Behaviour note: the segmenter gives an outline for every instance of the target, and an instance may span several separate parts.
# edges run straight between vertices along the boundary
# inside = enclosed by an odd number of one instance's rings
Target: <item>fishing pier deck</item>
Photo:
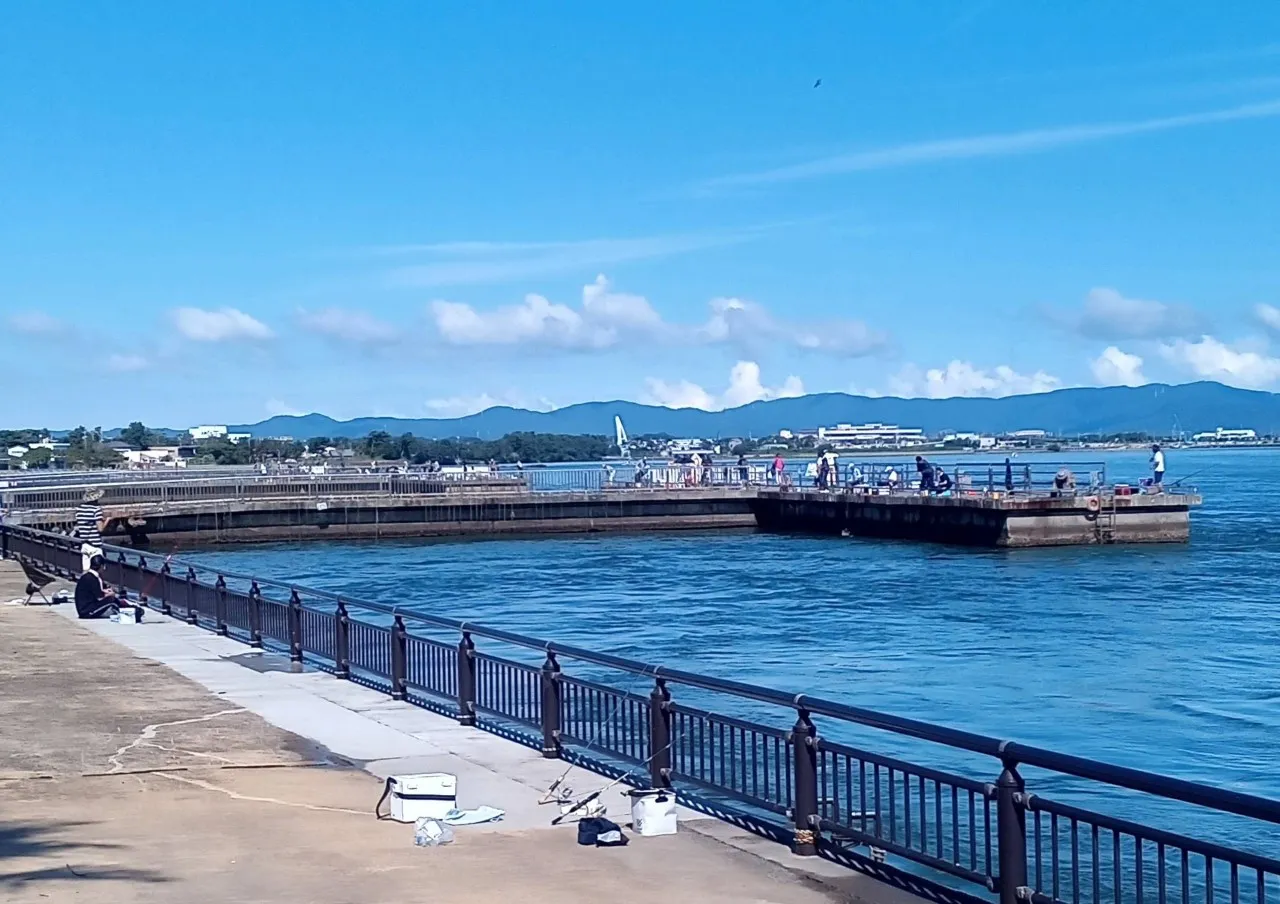
[[[1201,499],[1192,492],[1126,495],[1107,487],[1103,471],[1090,474],[1091,489],[1061,496],[1048,488],[1053,465],[1019,468],[1015,490],[995,489],[995,472],[985,466],[969,471],[956,467],[958,489],[936,496],[907,488],[841,487],[825,490],[772,486],[761,469],[719,468],[695,482],[679,470],[656,481],[652,475],[608,474],[597,469],[557,470],[454,479],[431,475],[367,475],[102,482],[107,541],[144,545],[149,541],[223,543],[283,540],[522,535],[618,531],[758,529],[900,539],[991,547],[1016,547],[1188,541],[1191,510]],[[69,526],[86,486],[5,489],[0,497],[10,521],[51,530]],[[877,465],[866,476],[877,481],[887,466]]]
[[[880,494],[875,492],[764,489],[758,492],[752,508],[761,529],[806,532],[1009,548],[1094,544],[1187,542],[1190,535],[1190,508],[1200,503],[1200,497],[1192,494],[1119,495],[1113,493],[1060,496],[1025,496],[978,493],[955,496],[936,496],[902,492]]]

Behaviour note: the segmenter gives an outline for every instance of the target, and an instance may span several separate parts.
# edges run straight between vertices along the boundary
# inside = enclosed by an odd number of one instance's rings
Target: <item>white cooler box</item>
[[[456,775],[441,773],[390,776],[388,780],[390,793],[390,813],[393,820],[411,824],[421,817],[443,819],[447,813],[457,807],[457,780]]]
[[[670,790],[645,789],[630,791],[632,811],[632,827],[641,837],[649,837],[676,834],[678,823],[676,797],[675,792]]]

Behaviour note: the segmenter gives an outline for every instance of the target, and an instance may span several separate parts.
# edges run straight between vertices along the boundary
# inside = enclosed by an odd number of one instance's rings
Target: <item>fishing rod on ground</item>
[[[623,701],[630,698],[637,684],[648,676],[642,673],[637,673],[624,686],[621,693],[615,695],[610,711],[605,719],[596,721],[595,730],[585,746],[579,751],[579,755],[585,754],[593,748],[600,738],[604,725],[612,723]],[[567,787],[561,788],[564,782],[578,763],[571,761],[562,774],[552,782],[538,801],[539,805],[552,804],[569,804],[572,800],[572,789]],[[586,804],[579,802],[574,810]],[[594,796],[598,797],[607,788],[603,789]],[[567,816],[572,809],[559,817]],[[558,824],[558,819],[552,824]]]

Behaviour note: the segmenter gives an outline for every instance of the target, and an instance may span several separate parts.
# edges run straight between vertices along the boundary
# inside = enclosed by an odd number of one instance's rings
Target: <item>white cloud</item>
[[[119,373],[135,372],[146,369],[150,363],[146,358],[135,354],[117,354],[113,353],[106,359],[106,367],[108,371]]]
[[[1276,333],[1280,333],[1280,309],[1268,304],[1261,303],[1256,305],[1254,310],[1255,316],[1260,323],[1268,329]]]
[[[1143,358],[1134,354],[1126,353],[1113,345],[1103,351],[1100,356],[1091,362],[1091,370],[1096,381],[1102,385],[1140,386],[1148,382],[1142,370],[1144,362]]]
[[[480,412],[493,407],[502,406],[538,411],[550,411],[555,407],[551,401],[545,398],[530,400],[516,394],[500,394],[494,397],[485,391],[476,395],[466,395],[432,399],[425,401],[424,406],[434,417],[447,418],[460,417]]]
[[[313,312],[302,310],[297,315],[299,323],[306,330],[330,338],[362,344],[371,344],[393,342],[398,334],[394,326],[363,311],[332,307]]]
[[[307,413],[277,398],[271,398],[266,401],[264,406],[268,416],[301,416]]]
[[[912,166],[955,160],[1003,157],[1044,152],[1063,147],[1088,144],[1124,137],[1227,122],[1280,117],[1280,99],[1199,113],[1150,119],[1090,124],[927,141],[848,153],[762,171],[724,176],[703,182],[705,188],[741,186],[796,181],[848,173]]]
[[[1162,346],[1161,353],[1166,359],[1199,377],[1211,379],[1246,388],[1262,388],[1280,379],[1280,359],[1255,350],[1230,346],[1211,336],[1206,335],[1194,342],[1180,340]]]
[[[696,408],[711,410],[736,407],[763,400],[803,396],[805,389],[799,377],[789,375],[779,387],[767,387],[762,384],[760,365],[751,361],[738,361],[731,370],[728,385],[722,394],[717,395],[690,381],[669,382],[654,378],[647,378],[642,399],[644,403],[673,408]]]
[[[645,297],[615,291],[602,274],[583,288],[580,308],[553,302],[541,295],[529,294],[522,303],[482,312],[466,303],[435,301],[430,308],[437,332],[446,343],[457,345],[513,345],[524,344],[577,349],[603,349],[616,346],[628,339],[660,342],[673,345],[728,344],[750,353],[782,344],[805,350],[850,356],[865,355],[887,345],[887,336],[855,320],[839,320],[799,325],[775,319],[766,309],[755,303],[736,298],[712,299],[708,319],[698,325],[667,322]]]
[[[737,298],[718,298],[710,301],[711,315],[699,333],[709,342],[726,342],[741,348],[753,351],[781,342],[806,350],[846,356],[862,356],[883,348],[888,342],[887,335],[869,328],[866,324],[856,320],[835,320],[802,325],[776,320],[762,305]]]
[[[194,341],[213,342],[240,340],[263,340],[272,338],[274,333],[267,325],[249,315],[230,307],[213,310],[185,307],[173,310],[172,315],[176,327],[183,336]]]
[[[729,233],[672,234],[624,239],[596,239],[561,242],[446,242],[375,249],[375,254],[425,257],[428,262],[396,268],[387,275],[392,284],[414,286],[436,286],[492,283],[602,267],[632,261],[659,258],[747,241],[762,233],[758,229]]]
[[[30,335],[58,335],[69,331],[69,324],[43,312],[37,311],[28,311],[8,315],[7,322],[11,330],[15,332]]]
[[[914,365],[908,365],[889,381],[890,395],[904,397],[947,398],[960,396],[969,397],[998,397],[1046,392],[1061,388],[1061,380],[1040,370],[1032,374],[1022,374],[1005,365],[1000,365],[990,370],[979,369],[969,362],[954,359],[944,368],[922,370]]]
[[[1086,337],[1098,339],[1156,339],[1194,336],[1202,326],[1201,318],[1195,311],[1185,305],[1126,297],[1113,288],[1102,287],[1092,289],[1087,295],[1080,312],[1071,314],[1051,314],[1054,318],[1064,322],[1068,327]]]
[[[521,305],[503,307],[490,311],[479,311],[465,303],[438,301],[432,303],[431,312],[440,337],[452,345],[502,345],[533,344],[569,348],[604,348],[616,344],[618,331],[607,324],[593,324],[579,311],[563,304],[553,303],[541,295],[528,294]]]

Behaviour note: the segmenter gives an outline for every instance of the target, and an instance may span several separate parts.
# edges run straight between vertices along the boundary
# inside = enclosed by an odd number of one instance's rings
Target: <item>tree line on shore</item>
[[[475,438],[427,439],[407,433],[397,437],[378,430],[360,438],[318,436],[304,441],[289,439],[246,439],[235,443],[223,436],[195,441],[188,435],[176,436],[152,430],[140,422],[134,422],[120,432],[116,441],[141,450],[178,445],[194,447],[193,461],[224,465],[245,465],[301,459],[304,455],[334,455],[382,461],[405,461],[413,464],[497,461],[501,463],[595,461],[619,451],[608,437],[595,435],[566,435],[525,432],[512,433],[494,441]],[[29,447],[22,459],[30,469],[61,465],[72,468],[100,468],[121,465],[125,459],[105,440],[102,429],[81,427],[70,431],[57,453],[45,447],[31,447],[49,436],[48,430],[0,430],[0,444],[5,450],[19,445]]]

